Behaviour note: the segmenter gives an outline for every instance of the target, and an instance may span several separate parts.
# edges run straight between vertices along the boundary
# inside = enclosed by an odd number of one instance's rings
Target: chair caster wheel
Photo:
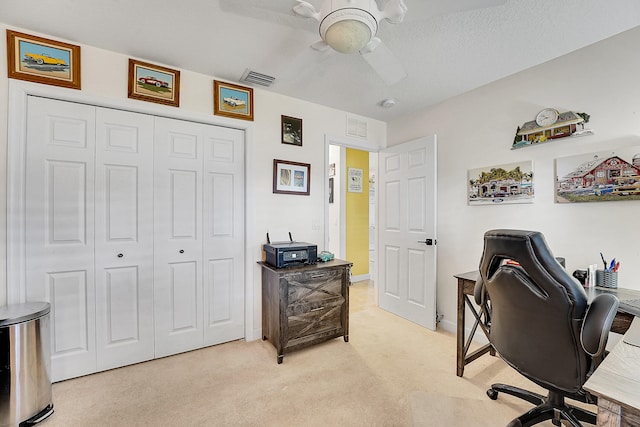
[[[498,396],[498,391],[497,391],[493,389],[488,389],[486,393],[488,397],[492,400],[496,400]]]

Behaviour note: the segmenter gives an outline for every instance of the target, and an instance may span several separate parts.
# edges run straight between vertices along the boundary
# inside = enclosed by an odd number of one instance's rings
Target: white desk
[[[631,427],[640,425],[640,348],[626,343],[621,339],[584,385],[584,389],[598,397],[598,404],[597,427]],[[640,319],[636,317],[632,322],[640,322]]]

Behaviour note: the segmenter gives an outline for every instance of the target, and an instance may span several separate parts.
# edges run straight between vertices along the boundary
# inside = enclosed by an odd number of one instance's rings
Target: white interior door
[[[204,310],[204,345],[212,345],[244,337],[244,137],[244,132],[239,130],[202,125],[204,150],[204,205],[203,214],[204,268],[203,272]]]
[[[152,359],[154,354],[153,293],[153,134],[154,120],[152,116],[112,109],[96,108],[95,246],[96,258],[96,325],[97,369],[104,370]]]
[[[53,381],[87,374],[96,371],[94,254],[94,177],[95,107],[35,97],[29,97],[27,107],[25,210],[25,235],[26,301],[46,301],[51,303],[50,323],[51,335],[51,373]]]
[[[203,146],[202,125],[184,121],[164,118],[156,118],[155,153],[154,174],[155,200],[154,231],[156,247],[154,255],[154,287],[156,356],[160,357],[201,347],[203,343],[203,289],[202,282],[203,248],[202,216]]]
[[[379,157],[379,223],[378,258],[379,271],[377,279],[379,307],[430,329],[435,329],[436,321],[436,163],[436,135],[391,147],[380,152]]]

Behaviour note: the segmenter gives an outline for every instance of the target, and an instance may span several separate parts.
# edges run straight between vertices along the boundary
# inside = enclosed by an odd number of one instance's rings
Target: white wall
[[[620,146],[640,145],[640,56],[637,52],[640,41],[640,26],[625,33],[449,100],[437,106],[388,124],[388,145],[392,145],[434,133],[438,135],[438,247],[437,300],[438,312],[444,314],[443,327],[454,332],[456,319],[456,280],[452,277],[455,273],[477,270],[482,250],[484,231],[494,228],[517,228],[542,231],[555,255],[565,257],[568,271],[600,261],[599,251],[620,260],[619,286],[640,290],[640,254],[639,201],[569,204],[554,204],[554,159],[576,154],[612,150]],[[534,204],[467,206],[467,173],[469,169],[515,162],[524,160],[534,160],[535,200]],[[517,150],[510,150],[517,126],[534,119],[536,113],[545,107],[589,113],[591,117],[588,127],[595,131],[595,135],[577,138],[569,138]]]
[[[181,117],[200,121],[204,120],[231,127],[248,127],[252,138],[248,141],[246,158],[247,174],[247,239],[250,258],[245,261],[251,266],[249,276],[253,290],[252,329],[249,339],[259,337],[261,326],[261,293],[260,270],[256,263],[262,259],[262,244],[266,242],[266,233],[269,228],[285,227],[289,229],[296,240],[314,242],[323,250],[327,159],[325,159],[325,143],[328,134],[337,137],[346,135],[346,112],[275,94],[260,88],[254,88],[254,122],[213,117],[213,77],[181,69],[180,109],[127,99],[128,56],[81,44],[82,95],[145,109],[157,114],[175,115],[178,110]],[[8,86],[5,42],[0,44],[0,305],[6,304],[6,175]],[[273,158],[307,163],[311,164],[310,196],[272,194]],[[282,144],[280,128],[282,114],[303,119],[303,147]],[[360,118],[368,122],[369,138],[361,143],[375,149],[386,144],[386,124],[377,120]],[[26,33],[48,37],[26,29],[12,28]],[[76,95],[78,91],[70,89],[57,89]],[[7,25],[0,23],[0,31],[4,34]]]

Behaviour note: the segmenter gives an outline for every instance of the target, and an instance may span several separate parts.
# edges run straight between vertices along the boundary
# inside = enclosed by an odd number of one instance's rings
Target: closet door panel
[[[205,315],[204,337],[205,345],[212,345],[244,337],[244,167],[244,132],[232,129],[216,127],[205,127],[204,132],[204,245],[204,289]]]
[[[154,232],[155,239],[154,286],[156,357],[164,356],[203,347],[202,218],[202,131],[203,125],[172,119],[156,118],[154,180],[155,195]]]
[[[111,109],[96,108],[96,157],[95,226],[97,317],[97,370],[103,370],[152,359],[154,355],[153,306],[153,116]]]
[[[95,109],[90,106],[30,96],[27,102],[26,172],[25,177],[25,267],[26,301],[46,301],[51,303],[51,380],[56,381],[93,372],[96,367],[95,320],[94,247],[94,179]]]

